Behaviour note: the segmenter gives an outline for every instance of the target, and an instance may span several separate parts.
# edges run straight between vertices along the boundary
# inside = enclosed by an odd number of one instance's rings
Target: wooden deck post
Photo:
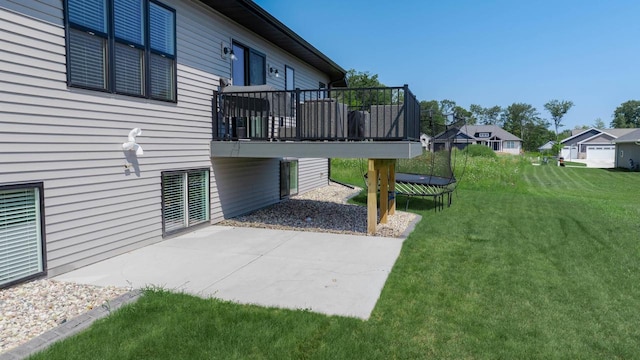
[[[368,189],[367,200],[367,230],[370,235],[374,235],[376,231],[377,221],[377,200],[378,174],[376,166],[376,160],[370,158],[368,161],[367,185]]]
[[[389,205],[388,191],[389,191],[389,160],[378,160],[379,164],[380,184],[380,224],[386,224],[387,220]]]
[[[395,189],[395,174],[396,160],[394,159],[390,161],[389,168],[389,191],[391,195],[391,199],[389,201],[389,214],[394,216],[396,208]]]

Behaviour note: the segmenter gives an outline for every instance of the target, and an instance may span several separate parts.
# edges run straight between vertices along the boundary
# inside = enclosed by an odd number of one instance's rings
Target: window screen
[[[70,85],[131,95],[149,97],[156,99],[176,101],[176,60],[175,11],[158,3],[147,0],[66,0],[66,6],[68,17],[68,80]]]
[[[249,57],[249,85],[262,85],[266,84],[266,63],[265,56],[256,52],[252,50]]]
[[[209,170],[191,170],[189,171],[171,172],[162,174],[162,205],[163,227],[165,235],[170,234],[195,225],[207,222],[210,218],[209,185]]]
[[[106,39],[93,34],[73,29],[69,30],[69,56],[68,67],[70,82],[78,86],[105,90],[107,87],[105,68],[106,60]]]
[[[43,249],[40,207],[41,195],[41,187],[29,186],[24,188],[0,189],[0,287],[44,272],[43,257]]]

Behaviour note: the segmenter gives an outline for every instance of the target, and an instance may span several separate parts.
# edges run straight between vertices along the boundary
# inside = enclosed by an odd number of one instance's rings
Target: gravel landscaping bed
[[[129,291],[130,289],[111,287],[101,287],[61,282],[48,279],[40,279],[0,290],[0,354],[26,342],[67,321],[96,307],[107,306],[109,301]]]
[[[362,190],[358,188],[354,189],[333,183],[329,185],[283,201],[263,209],[241,216],[223,221],[220,225],[243,227],[253,227],[292,230],[362,235],[367,235],[367,208],[346,203],[349,198],[355,196]],[[395,237],[400,237],[416,217],[415,214],[397,211],[394,216],[389,216],[387,224],[381,224],[377,226],[376,236]]]

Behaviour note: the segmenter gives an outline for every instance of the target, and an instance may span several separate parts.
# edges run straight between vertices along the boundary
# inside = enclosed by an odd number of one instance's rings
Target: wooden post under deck
[[[380,223],[386,223],[388,215],[393,215],[396,209],[395,198],[395,159],[368,159],[367,185],[368,189],[367,206],[367,232],[372,235],[375,234],[378,219],[377,212],[378,181],[380,181]],[[390,199],[390,194],[393,194]]]
[[[378,173],[376,167],[376,161],[373,159],[369,159],[368,162],[367,185],[368,189],[367,204],[367,229],[368,233],[372,235],[376,233],[377,217],[377,193]]]
[[[394,216],[396,208],[395,189],[395,173],[396,161],[397,160],[393,159],[390,164],[389,167],[389,191],[392,197],[391,198],[389,202],[389,214]]]
[[[382,160],[378,160],[380,163],[379,169],[380,183],[380,224],[387,224],[387,218],[389,206],[389,200],[388,196],[389,186],[389,166],[388,162]]]

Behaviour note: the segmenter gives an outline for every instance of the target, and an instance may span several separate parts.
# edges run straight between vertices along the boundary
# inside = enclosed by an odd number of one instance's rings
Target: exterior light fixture
[[[233,61],[237,60],[237,56],[234,53],[233,49],[223,42],[222,44],[221,42],[221,57],[226,60],[228,58],[229,58]]]
[[[279,78],[279,74],[278,70],[273,68],[274,67],[269,67],[269,72],[270,76],[276,76],[274,77]]]

